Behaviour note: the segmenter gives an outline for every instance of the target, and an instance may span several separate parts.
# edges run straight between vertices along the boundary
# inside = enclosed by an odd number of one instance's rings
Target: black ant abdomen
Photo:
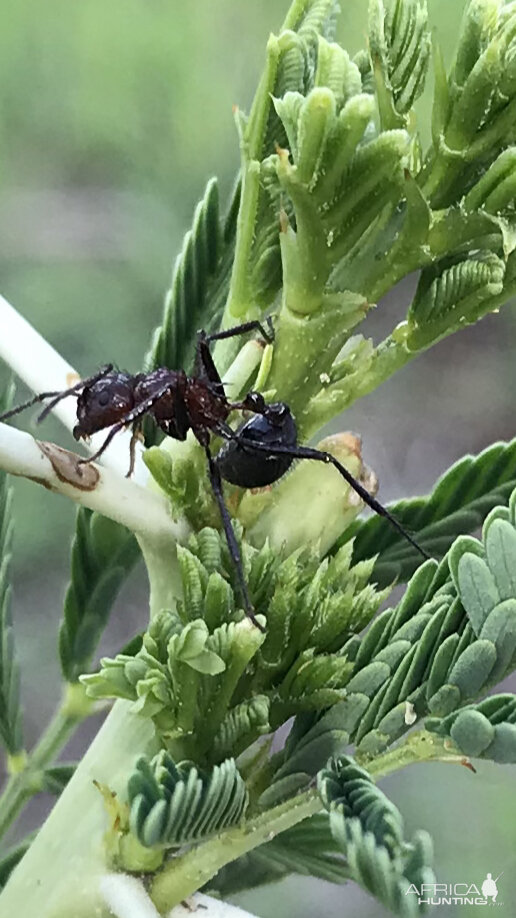
[[[272,448],[277,447],[295,448],[297,444],[297,430],[294,418],[288,406],[283,403],[275,403],[266,405],[266,414],[254,416],[239,426],[235,432],[235,438],[228,441],[221,449],[215,459],[222,478],[232,484],[245,488],[258,488],[270,485],[279,480],[289,469],[293,461],[293,457],[287,454],[273,455],[256,451],[253,447],[256,442],[267,445]]]

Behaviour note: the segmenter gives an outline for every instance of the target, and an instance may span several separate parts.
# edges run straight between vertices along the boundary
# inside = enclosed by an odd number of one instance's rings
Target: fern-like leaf
[[[71,580],[67,590],[64,606],[64,616],[59,635],[59,648],[62,671],[65,678],[71,682],[77,681],[80,675],[88,669],[101,633],[106,624],[114,600],[123,582],[139,556],[139,549],[134,535],[120,525],[84,508],[80,508],[77,515],[76,532],[72,545],[71,562]]]
[[[409,334],[406,343],[411,350],[418,350],[429,345],[443,336],[475,322],[493,309],[493,299],[503,292],[505,265],[503,260],[491,252],[480,252],[464,260],[448,266],[438,265],[422,272],[414,300],[408,313]]]
[[[427,832],[418,831],[410,842],[405,841],[403,835],[403,819],[394,805],[373,782],[368,773],[347,756],[331,760],[318,777],[318,788],[324,805],[329,812],[331,831],[346,857],[347,869],[351,877],[398,916],[411,918],[421,912],[414,896],[406,897],[409,885],[435,882],[432,866],[432,844]]]
[[[155,331],[150,350],[145,360],[145,369],[150,370],[160,366],[178,369],[187,367],[192,361],[197,331],[210,325],[223,306],[228,281],[226,259],[221,263],[224,252],[223,233],[220,221],[218,187],[216,180],[212,178],[208,183],[204,196],[195,211],[192,227],[187,233],[174,267],[171,287],[166,296],[163,322]],[[222,287],[215,292],[215,281],[222,282]]]
[[[336,756],[342,753],[349,744],[350,734],[344,725],[344,702],[337,702],[321,716],[313,713],[299,715],[295,718],[294,723],[283,750],[274,757],[272,762],[275,766],[269,785],[260,798],[260,806],[265,808],[275,805],[295,792],[307,787],[317,773],[331,756]]]
[[[418,542],[432,556],[443,556],[457,536],[474,531],[480,526],[490,510],[506,501],[516,484],[516,440],[494,444],[476,456],[464,456],[439,479],[430,496],[405,500],[389,505],[390,510],[403,526],[414,534]],[[386,520],[376,516],[349,529],[337,544],[341,544],[354,535],[353,558],[355,562],[378,555],[372,579],[382,586],[396,581],[405,583],[421,563],[419,556],[393,528]]]
[[[512,493],[508,508],[496,507],[485,519],[482,542],[465,535],[458,538],[439,567],[434,561],[427,561],[413,577],[400,604],[377,617],[364,636],[354,657],[354,674],[347,684],[341,727],[347,730],[360,752],[369,755],[378,754],[407,731],[416,718],[429,715],[445,718],[464,706],[477,701],[516,668],[516,492]],[[507,738],[507,750],[499,755],[512,755],[512,741]],[[481,732],[479,744],[484,743],[485,731]],[[513,732],[510,725],[501,732]]]
[[[130,808],[130,826],[132,832],[145,847],[159,846],[168,848],[203,839],[239,822],[244,814],[248,799],[246,786],[236,767],[233,759],[228,759],[208,770],[199,770],[190,762],[176,764],[166,752],[161,752],[150,761],[142,757],[137,763],[135,770],[128,783],[128,796]]]
[[[369,11],[369,45],[383,127],[392,127],[402,123],[395,115],[406,115],[423,90],[430,54],[430,35],[426,0],[371,0]]]

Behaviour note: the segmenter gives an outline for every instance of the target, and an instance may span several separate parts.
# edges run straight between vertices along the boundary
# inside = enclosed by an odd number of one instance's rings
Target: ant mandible
[[[42,421],[61,399],[72,395],[77,397],[77,423],[72,432],[77,441],[107,428],[111,428],[102,446],[90,458],[78,460],[84,464],[99,459],[116,434],[128,426],[132,429],[128,478],[134,469],[135,445],[144,417],[149,414],[166,435],[184,442],[190,429],[205,451],[212,490],[219,508],[223,527],[242,594],[246,614],[256,626],[264,630],[256,619],[244,575],[240,551],[223,494],[222,480],[244,488],[258,488],[273,484],[285,474],[296,459],[311,459],[333,465],[345,480],[371,509],[385,518],[427,559],[427,554],[388,510],[369,493],[330,452],[299,445],[295,420],[287,404],[283,402],[266,403],[261,393],[250,391],[240,402],[232,402],[227,398],[210,350],[210,343],[258,330],[268,344],[274,340],[274,331],[270,317],[267,330],[260,321],[250,321],[226,330],[207,335],[203,330],[198,333],[193,375],[189,376],[182,370],[172,370],[165,367],[134,375],[118,371],[109,363],[95,374],[60,392],[45,392],[0,415],[0,423],[42,400],[51,399],[36,420]],[[254,416],[233,430],[226,421],[233,410],[249,410]],[[213,435],[223,438],[226,442],[214,457],[210,447]]]

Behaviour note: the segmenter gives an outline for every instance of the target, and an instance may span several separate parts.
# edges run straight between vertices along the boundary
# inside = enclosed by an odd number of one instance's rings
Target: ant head
[[[245,409],[251,411],[259,413],[263,413],[266,407],[265,401],[262,395],[258,392],[250,391],[246,396],[244,401]]]
[[[72,431],[76,440],[87,437],[94,433],[123,420],[125,415],[134,407],[134,379],[128,374],[113,370],[90,384],[85,385],[77,400],[77,424]]]

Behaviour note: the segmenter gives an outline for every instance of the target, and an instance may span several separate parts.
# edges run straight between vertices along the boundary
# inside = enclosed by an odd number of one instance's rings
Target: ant
[[[250,391],[240,402],[229,402],[210,350],[212,342],[258,330],[265,341],[272,344],[274,337],[272,320],[267,318],[267,330],[260,321],[254,320],[209,335],[202,331],[198,332],[193,375],[164,367],[134,375],[119,371],[109,363],[95,374],[60,392],[45,392],[0,415],[0,423],[39,402],[51,399],[36,420],[42,421],[60,400],[71,395],[77,397],[77,423],[72,432],[77,441],[106,428],[111,427],[102,446],[90,457],[78,461],[86,464],[99,459],[118,432],[127,427],[132,429],[128,478],[134,470],[135,446],[145,416],[150,415],[165,434],[183,442],[190,428],[205,452],[210,482],[220,513],[223,527],[242,594],[246,614],[256,626],[263,630],[255,617],[244,574],[240,551],[223,494],[223,481],[245,488],[258,488],[273,484],[285,474],[296,459],[310,459],[332,464],[345,480],[371,509],[388,520],[425,559],[427,554],[388,510],[369,493],[332,454],[313,448],[299,445],[295,420],[287,404],[283,402],[267,403],[259,392]],[[233,410],[251,411],[254,416],[233,430],[226,421]],[[214,457],[210,446],[213,435],[223,438],[226,442]]]

